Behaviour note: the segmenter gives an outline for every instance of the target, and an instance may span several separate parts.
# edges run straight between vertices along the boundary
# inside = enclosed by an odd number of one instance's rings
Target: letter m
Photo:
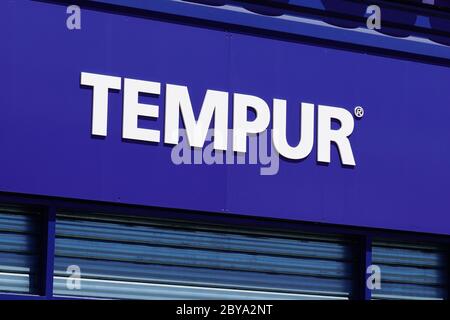
[[[167,84],[166,91],[165,128],[164,142],[170,144],[178,144],[179,138],[179,130],[180,112],[183,119],[188,142],[191,147],[202,148],[204,144],[210,124],[214,114],[214,149],[219,150],[227,150],[228,105],[228,93],[220,91],[208,90],[205,95],[198,119],[196,121],[187,86],[182,86]]]

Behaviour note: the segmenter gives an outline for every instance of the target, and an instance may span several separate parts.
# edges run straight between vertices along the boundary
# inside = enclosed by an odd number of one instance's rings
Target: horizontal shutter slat
[[[133,287],[146,288],[139,297],[144,299],[171,296],[181,297],[203,296],[199,292],[209,292],[213,296],[222,292],[222,298],[237,296],[236,290],[251,292],[252,297],[268,296],[269,291],[279,294],[291,294],[296,298],[308,295],[348,297],[351,285],[351,270],[352,266],[350,245],[342,239],[316,236],[286,237],[253,232],[247,234],[243,231],[235,233],[224,230],[202,228],[198,229],[190,223],[178,223],[176,227],[169,221],[166,226],[162,221],[152,225],[151,220],[145,221],[129,217],[123,222],[102,216],[101,221],[94,221],[95,215],[77,216],[73,218],[68,215],[57,215],[55,276],[67,280],[66,270],[69,265],[78,265],[81,270],[82,285],[86,281],[87,291],[67,290],[62,287],[55,287],[58,295],[90,295],[98,297],[109,297],[124,298],[137,295],[128,291]],[[176,292],[166,293],[168,289],[177,291],[178,286],[196,287],[192,294]],[[117,291],[115,295],[105,289],[114,287]],[[94,288],[104,288],[97,292]],[[161,291],[155,290],[157,284]],[[211,288],[205,291],[199,288]],[[96,287],[95,283],[102,285]]]
[[[41,230],[41,219],[39,215],[24,209],[17,207],[2,207],[0,210],[0,292],[34,294],[38,290],[37,286],[38,258],[41,253],[40,248],[41,242],[39,238]]]
[[[427,246],[423,244],[415,245],[411,243],[402,243],[375,241],[373,245],[372,254],[373,254],[372,263],[378,265],[381,270],[381,290],[373,290],[372,297],[376,298],[399,299],[443,299],[446,295],[446,277],[445,273],[447,267],[445,251],[437,246]]]

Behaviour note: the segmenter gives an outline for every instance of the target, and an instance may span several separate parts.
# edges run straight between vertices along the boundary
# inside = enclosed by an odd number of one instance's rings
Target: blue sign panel
[[[449,67],[275,39],[85,8],[81,12],[81,30],[66,27],[66,6],[39,2],[5,1],[0,4],[4,17],[0,22],[2,33],[0,111],[0,191],[217,212],[338,224],[450,234],[450,166],[450,128],[447,123],[450,116]],[[204,135],[208,123],[216,139]],[[273,133],[279,138],[273,147],[270,141]],[[187,131],[172,130],[175,122]],[[203,148],[190,148],[203,142]],[[230,135],[220,136],[224,128]],[[283,140],[285,127],[287,140]]]

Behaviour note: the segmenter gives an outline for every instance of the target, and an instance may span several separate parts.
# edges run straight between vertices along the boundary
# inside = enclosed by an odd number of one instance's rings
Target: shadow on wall
[[[366,11],[369,4],[365,2],[357,2],[353,0],[319,0],[326,11],[326,15],[322,18],[324,22],[337,26],[345,28],[357,28],[366,26],[366,19],[369,15]],[[378,32],[388,35],[398,37],[407,37],[411,35],[418,16],[413,10],[404,10],[400,4],[391,4],[379,3],[373,2],[380,7],[381,11],[382,27]],[[446,0],[433,0],[434,5],[431,5],[423,0],[410,0],[407,5],[428,8],[434,8],[444,11],[448,11],[449,18],[443,18],[443,15],[435,15],[424,9],[424,15],[428,17],[431,30],[426,30],[427,35],[422,35],[435,42],[446,45],[450,45],[450,1]],[[282,5],[289,5],[290,0],[270,0],[261,5],[250,3],[242,3],[242,7],[252,12],[270,16],[281,16],[290,8]],[[183,0],[186,2],[190,2],[210,5],[215,6],[223,6],[229,4],[235,4],[235,1],[225,0]],[[273,7],[269,7],[268,3],[273,4]]]

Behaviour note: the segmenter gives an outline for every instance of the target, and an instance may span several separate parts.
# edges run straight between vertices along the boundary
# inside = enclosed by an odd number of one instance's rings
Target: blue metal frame
[[[54,263],[55,241],[55,233],[56,213],[56,209],[53,205],[47,208],[47,211],[44,216],[46,221],[45,222],[45,231],[43,235],[45,246],[44,245],[45,250],[42,263],[43,269],[43,281],[42,285],[43,291],[43,296],[49,299],[53,297],[53,279]]]
[[[354,268],[357,272],[357,277],[354,279],[355,283],[354,290],[354,295],[353,299],[358,300],[371,300],[371,290],[367,287],[366,283],[368,276],[366,272],[368,267],[372,264],[372,235],[365,235],[360,238],[356,245],[356,250],[355,255],[357,259],[356,259]]]
[[[389,230],[382,230],[344,226],[330,225],[274,219],[267,219],[235,215],[226,215],[203,212],[193,212],[181,210],[112,204],[97,202],[15,194],[0,192],[0,203],[5,203],[40,208],[44,221],[43,236],[42,276],[40,280],[41,288],[39,295],[7,294],[0,294],[0,300],[46,300],[55,299],[53,292],[53,281],[55,238],[55,220],[57,211],[76,210],[80,212],[101,212],[107,214],[116,214],[131,215],[164,219],[172,219],[192,221],[201,224],[232,225],[237,228],[246,228],[274,230],[282,230],[286,232],[309,232],[325,234],[339,234],[354,242],[355,257],[354,270],[354,282],[350,300],[371,300],[371,292],[366,286],[367,275],[366,271],[372,260],[372,238],[379,237],[405,241],[412,240],[439,243],[446,246],[450,255],[450,236],[418,233]],[[82,297],[72,297],[62,298],[58,297],[56,299],[77,299],[90,300]],[[448,293],[447,300],[450,296],[450,285],[447,286]]]
[[[447,253],[447,257],[446,261],[447,267],[447,274],[446,272],[447,280],[447,295],[446,300],[450,300],[450,248],[448,248]]]
[[[100,5],[104,8],[111,8],[125,13],[129,10],[139,10],[143,13],[154,13],[175,16],[185,21],[194,19],[205,22],[220,24],[224,27],[251,28],[259,31],[257,33],[265,32],[274,33],[344,44],[352,47],[356,46],[366,51],[374,51],[386,50],[391,53],[407,55],[412,55],[441,60],[448,63],[450,59],[450,47],[434,42],[423,37],[411,37],[405,38],[388,36],[374,30],[369,30],[365,28],[349,29],[334,26],[314,18],[309,18],[305,15],[299,16],[286,16],[276,17],[263,15],[251,12],[240,7],[238,1],[236,6],[212,6],[187,2],[180,0],[154,0],[150,1],[132,0],[92,0],[88,2],[81,1],[81,5],[90,6]],[[316,10],[324,14],[325,9],[319,0],[294,0],[289,8],[299,8]],[[429,32],[429,25],[426,19],[418,18],[414,27],[419,29],[423,34]],[[436,14],[436,10],[432,11],[427,5],[419,8],[426,12]],[[403,5],[391,2],[390,6],[401,6]],[[442,12],[442,15],[449,16],[450,12]],[[63,0],[57,2],[68,2]]]

